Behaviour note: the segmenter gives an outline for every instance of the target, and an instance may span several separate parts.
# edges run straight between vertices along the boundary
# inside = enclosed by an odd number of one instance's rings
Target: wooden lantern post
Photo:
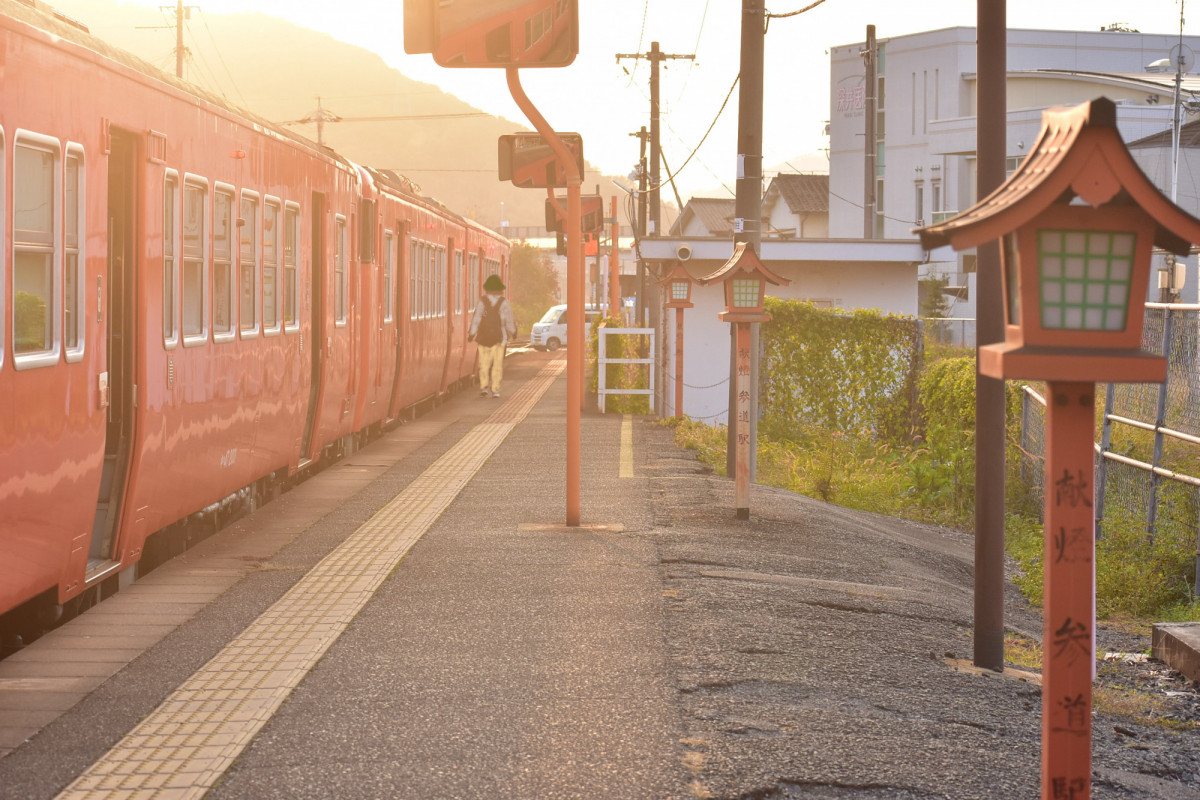
[[[1115,104],[1101,97],[1083,105],[1046,111],[1037,143],[1015,173],[991,195],[953,219],[918,231],[926,249],[947,244],[959,250],[1000,239],[1004,290],[1005,342],[980,347],[980,373],[996,378],[1048,381],[1045,457],[1044,598],[1041,797],[1045,800],[1087,800],[1091,793],[1091,719],[1095,623],[1093,477],[1095,382],[1162,382],[1166,376],[1166,359],[1140,349],[1152,245],[1183,255],[1200,239],[1200,221],[1173,205],[1139,170],[1117,132]]]
[[[663,288],[667,295],[666,307],[675,309],[674,404],[674,415],[678,420],[683,418],[684,328],[683,310],[695,306],[690,300],[691,287],[694,281],[681,262],[677,262],[675,268],[657,285]]]
[[[729,411],[731,425],[735,417],[740,426],[735,445],[735,499],[736,519],[749,520],[750,448],[750,419],[757,411],[751,404],[751,323],[769,321],[770,317],[765,311],[765,284],[786,285],[790,282],[768,270],[758,257],[751,242],[740,242],[735,244],[733,256],[717,271],[699,280],[702,285],[720,282],[724,284],[726,305],[719,319],[735,325],[736,360],[733,376],[735,404]]]

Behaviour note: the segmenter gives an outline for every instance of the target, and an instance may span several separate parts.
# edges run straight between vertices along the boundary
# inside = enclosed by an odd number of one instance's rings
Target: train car
[[[0,216],[4,257],[0,269],[0,632],[33,635],[48,619],[132,581],[149,548],[160,558],[166,532],[195,524],[215,525],[238,506],[254,505],[322,461],[348,452],[417,405],[453,390],[470,378],[475,348],[466,341],[466,321],[488,268],[507,271],[508,241],[422,197],[400,176],[370,170],[211,97],[102,42],[34,0],[0,0],[0,63],[6,63],[0,118]]]

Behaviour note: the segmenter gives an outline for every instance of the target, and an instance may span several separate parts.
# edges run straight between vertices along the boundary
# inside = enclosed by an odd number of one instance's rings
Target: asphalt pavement
[[[672,430],[653,419],[584,414],[581,528],[565,528],[564,380],[561,376],[420,540],[207,796],[215,799],[262,798],[647,799],[720,798],[1038,798],[1041,695],[1035,675],[978,673],[962,664],[971,654],[972,542],[965,533],[839,508],[766,487],[752,487],[750,521],[734,520],[732,487],[674,444]],[[231,588],[0,762],[0,798],[51,798],[354,530],[497,407],[468,393],[434,413],[442,421],[378,478],[253,567]],[[1200,748],[1196,733],[1095,716],[1094,798],[1200,798]],[[1010,585],[1005,619],[1010,629],[1040,639],[1041,619]],[[530,351],[506,365],[506,397],[552,357]],[[632,432],[634,477],[620,477],[623,429]]]

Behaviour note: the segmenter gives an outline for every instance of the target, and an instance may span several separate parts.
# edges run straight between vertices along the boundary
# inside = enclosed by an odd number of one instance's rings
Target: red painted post
[[[684,338],[683,307],[675,307],[675,391],[674,395],[675,417],[680,420],[683,416],[682,410],[683,402],[683,380],[684,362],[683,358]]]
[[[611,199],[611,212],[612,220],[611,237],[612,251],[610,259],[609,279],[610,283],[609,316],[618,319],[620,325],[624,326],[623,310],[621,305],[620,282],[620,252],[619,237],[620,225],[618,219],[618,199],[614,195]]]
[[[1043,674],[1042,699],[1042,800],[1087,800],[1090,796],[1091,756],[1091,715],[1094,654],[1094,538],[1093,497],[1094,383],[1049,382],[1046,422]]]
[[[507,82],[514,100],[557,155],[566,172],[567,194],[567,211],[564,227],[567,239],[568,279],[567,292],[568,314],[566,460],[566,525],[572,527],[579,526],[581,518],[581,412],[584,401],[583,381],[584,269],[581,212],[581,177],[569,151],[529,99],[520,83],[519,70],[511,67],[506,70]]]
[[[738,423],[738,430],[736,442],[735,475],[735,499],[736,519],[749,520],[750,452],[749,422],[751,410],[750,378],[751,372],[751,349],[750,322],[735,322],[736,334],[736,412]]]

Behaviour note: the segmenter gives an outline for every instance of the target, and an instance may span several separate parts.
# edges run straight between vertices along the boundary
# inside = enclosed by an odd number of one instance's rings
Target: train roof
[[[198,98],[227,114],[241,118],[250,125],[292,142],[353,170],[358,166],[332,149],[231,103],[226,99],[177,77],[136,56],[93,35],[84,24],[60,12],[41,0],[0,0],[0,14],[44,31],[57,38],[91,51],[105,59],[121,65],[150,79],[168,85],[181,92]],[[462,223],[489,230],[463,217],[434,199],[423,195],[415,182],[393,171],[364,167],[377,185],[448,216],[457,218]]]

